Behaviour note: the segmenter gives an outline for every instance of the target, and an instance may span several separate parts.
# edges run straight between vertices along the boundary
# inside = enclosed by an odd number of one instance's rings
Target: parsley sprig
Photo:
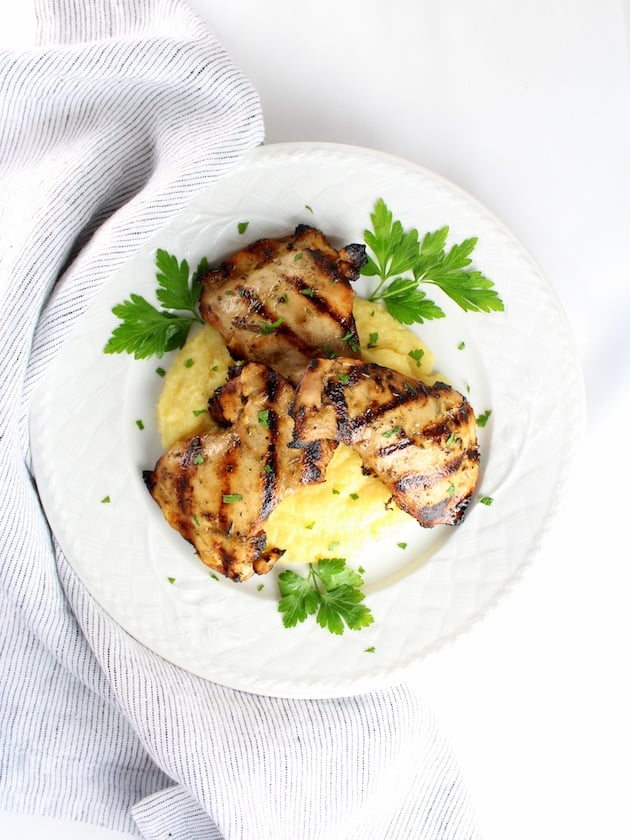
[[[127,353],[141,360],[153,356],[162,357],[166,352],[183,347],[193,323],[203,323],[198,313],[197,306],[201,289],[196,279],[207,271],[207,260],[203,259],[191,278],[189,264],[185,259],[181,261],[163,249],[158,249],[155,257],[157,286],[156,297],[162,308],[156,307],[139,294],[131,293],[128,299],[112,308],[112,312],[121,322],[113,331],[104,348],[105,354]]]
[[[342,635],[346,627],[353,630],[359,630],[373,623],[373,616],[369,608],[362,603],[365,597],[360,588],[363,584],[363,578],[359,573],[349,568],[343,558],[323,559],[309,566],[308,575],[304,577],[291,570],[285,570],[279,576],[278,581],[282,597],[279,602],[278,609],[282,614],[284,627],[293,627],[315,614],[318,625],[336,635]]]
[[[480,271],[471,268],[471,255],[478,241],[476,237],[469,238],[447,250],[448,226],[426,233],[421,239],[417,228],[406,229],[394,216],[381,197],[376,203],[371,215],[372,229],[364,231],[364,241],[369,250],[367,263],[362,270],[363,275],[379,278],[377,284],[370,296],[370,300],[381,301],[393,317],[404,324],[421,323],[446,316],[441,307],[428,297],[421,284],[435,285],[465,311],[484,312],[503,311],[505,305],[494,288],[494,283]]]

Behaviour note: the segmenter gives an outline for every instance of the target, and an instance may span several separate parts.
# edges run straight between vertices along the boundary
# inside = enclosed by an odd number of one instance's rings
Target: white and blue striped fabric
[[[24,813],[63,817],[159,840],[296,840],[471,840],[478,836],[468,799],[448,748],[430,713],[405,686],[353,698],[319,701],[270,699],[226,689],[183,672],[138,644],[109,619],[87,593],[60,552],[41,509],[30,473],[28,426],[30,396],[73,325],[109,276],[199,191],[228,171],[265,138],[259,97],[202,21],[178,0],[35,0],[39,41],[29,50],[0,53],[0,279],[3,310],[0,322],[0,510],[1,514],[0,635],[0,809]]]

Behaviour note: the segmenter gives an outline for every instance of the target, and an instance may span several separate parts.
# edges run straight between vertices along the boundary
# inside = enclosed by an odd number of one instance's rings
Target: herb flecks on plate
[[[465,312],[503,312],[504,305],[491,280],[473,266],[472,255],[478,241],[473,236],[456,245],[446,245],[450,229],[446,226],[421,235],[416,228],[406,229],[381,198],[375,204],[370,217],[372,228],[363,232],[369,260],[360,273],[375,280],[369,299],[382,304],[397,321],[407,325],[445,317],[445,311],[426,294],[431,286],[437,287]],[[166,353],[183,347],[194,324],[203,324],[198,306],[201,289],[198,279],[209,271],[206,257],[192,274],[188,262],[158,248],[155,255],[156,276],[155,305],[135,292],[111,310],[119,321],[103,350],[108,354],[127,353],[137,359],[162,356]],[[354,572],[342,557],[310,563],[305,577],[288,568],[278,575],[280,594],[278,609],[285,627],[291,628],[313,616],[319,626],[336,635],[370,626],[374,620],[370,610],[364,603],[362,568]],[[257,327],[262,334],[272,334],[283,327],[283,317],[271,322],[263,321]],[[222,501],[238,506],[243,498],[238,494],[227,494]],[[477,417],[477,425],[484,427],[492,413],[488,409]],[[368,348],[375,348],[379,341],[378,332],[369,333]],[[260,411],[257,420],[265,429],[269,421],[268,412]],[[419,367],[422,363],[422,349],[409,353]],[[348,333],[343,338],[351,349],[357,351],[352,334]],[[240,236],[246,234],[248,223],[241,220],[237,225]],[[478,501],[487,506],[492,505],[493,497],[483,496]],[[400,430],[395,427],[384,435],[393,437]],[[314,295],[310,286],[301,292],[308,297]],[[164,377],[165,370],[159,366],[155,373]],[[330,355],[325,344],[321,355]],[[357,494],[350,494],[350,499],[357,500]],[[401,550],[407,543],[396,543]],[[298,266],[301,252],[295,256]],[[200,408],[192,413],[208,411]],[[107,495],[101,502],[109,503]]]
[[[364,241],[369,249],[367,265],[362,269],[363,276],[377,277],[377,283],[370,296],[370,300],[381,301],[391,315],[403,324],[419,323],[445,317],[445,312],[427,296],[422,284],[437,286],[464,311],[482,312],[503,311],[505,305],[494,288],[494,283],[480,271],[472,268],[472,253],[477,243],[477,237],[472,237],[452,246],[447,251],[448,225],[421,237],[416,228],[405,229],[400,221],[396,220],[384,200],[379,198],[371,215],[372,229],[364,230]]]

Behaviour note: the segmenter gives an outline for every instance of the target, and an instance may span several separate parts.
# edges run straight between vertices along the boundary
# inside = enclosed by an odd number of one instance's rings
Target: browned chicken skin
[[[466,399],[450,386],[440,383],[428,387],[391,369],[346,358],[320,359],[310,362],[297,391],[293,407],[297,439],[305,443],[325,439],[346,443],[357,451],[367,469],[382,480],[391,492],[393,501],[426,528],[441,524],[456,524],[462,519],[478,480],[479,460],[474,412]]]
[[[210,401],[210,409],[215,418],[226,425],[225,430],[178,442],[158,460],[154,470],[144,472],[145,483],[170,525],[194,546],[201,560],[211,568],[234,580],[244,581],[254,573],[261,574],[268,572],[283,552],[281,547],[268,546],[263,526],[270,513],[282,498],[299,487],[323,480],[327,463],[336,443],[316,441],[305,449],[291,447],[294,435],[294,425],[290,413],[295,390],[285,379],[266,365],[247,364],[231,370],[232,376]]]
[[[364,245],[349,245],[337,252],[319,230],[300,224],[293,234],[277,239],[262,239],[246,247],[201,278],[200,312],[205,320],[221,332],[233,357],[246,362],[231,369],[229,381],[209,400],[208,409],[223,430],[177,443],[159,459],[153,470],[144,472],[145,483],[170,525],[193,545],[204,564],[238,582],[269,571],[284,551],[281,546],[268,546],[264,526],[273,509],[286,496],[302,486],[323,481],[331,455],[340,441],[355,448],[366,471],[376,475],[389,489],[392,501],[426,527],[460,523],[479,480],[479,458],[475,419],[471,406],[459,392],[440,382],[430,387],[386,367],[362,362],[353,311],[354,292],[352,286],[366,260]]]
[[[246,247],[201,278],[200,312],[203,318],[223,335],[233,358],[264,363],[278,371],[296,385],[307,363],[311,358],[340,356],[359,357],[359,340],[352,311],[354,295],[351,285],[366,262],[365,247],[357,244],[336,251],[319,230],[300,224],[293,234],[276,239],[261,239]]]

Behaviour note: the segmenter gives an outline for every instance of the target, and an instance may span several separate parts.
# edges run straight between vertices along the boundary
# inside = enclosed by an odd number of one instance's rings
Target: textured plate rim
[[[306,697],[324,697],[363,692],[399,681],[409,669],[421,659],[455,640],[488,614],[514,587],[533,558],[538,552],[556,516],[563,486],[569,479],[569,473],[583,429],[584,403],[583,388],[572,339],[564,314],[551,288],[527,252],[504,225],[474,198],[446,179],[418,165],[372,149],[321,143],[294,143],[259,147],[238,170],[254,170],[288,162],[291,167],[301,160],[318,160],[345,159],[372,163],[404,173],[413,173],[441,187],[484,217],[512,247],[529,270],[538,275],[554,305],[553,315],[557,322],[557,339],[562,348],[562,361],[565,367],[564,391],[571,395],[574,402],[576,421],[563,438],[563,453],[557,474],[552,477],[554,485],[551,495],[556,501],[539,520],[536,536],[523,553],[517,571],[501,583],[493,597],[458,627],[457,631],[444,636],[425,649],[421,656],[400,657],[397,662],[379,668],[375,661],[372,672],[355,677],[348,675],[341,679],[317,678],[297,682],[289,678],[283,681],[276,677],[268,681],[262,674],[249,681],[216,669],[211,673],[201,675],[234,688],[279,696]],[[61,533],[60,544],[78,575],[82,577],[81,562],[72,541],[67,520],[59,513],[60,501],[54,490],[46,460],[54,444],[54,432],[46,424],[46,411],[51,395],[43,385],[35,399],[44,410],[32,412],[31,430],[35,471],[43,501],[54,530],[59,528]],[[215,184],[207,193],[212,194],[218,188]],[[195,202],[205,201],[202,195]],[[98,602],[99,593],[92,593]],[[143,634],[131,633],[137,638]],[[98,299],[92,306],[99,306]],[[161,233],[153,241],[159,240]]]

